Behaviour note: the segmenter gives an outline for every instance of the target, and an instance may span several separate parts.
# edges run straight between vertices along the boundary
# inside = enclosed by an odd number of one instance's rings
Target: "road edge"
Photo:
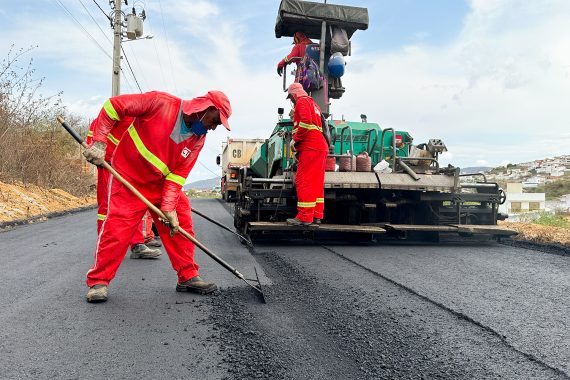
[[[548,244],[540,243],[528,240],[510,239],[500,239],[499,243],[505,245],[513,247],[526,249],[538,251],[545,253],[558,255],[563,256],[570,256],[570,247],[552,243],[553,244]]]
[[[35,215],[28,218],[18,219],[11,221],[0,222],[0,232],[6,231],[21,226],[30,224],[43,222],[57,217],[68,215],[97,208],[97,204],[91,204],[93,205],[82,206],[77,208]]]

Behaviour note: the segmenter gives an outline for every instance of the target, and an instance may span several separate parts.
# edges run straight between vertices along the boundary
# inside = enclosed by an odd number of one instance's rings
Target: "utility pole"
[[[121,3],[124,0],[114,0],[113,26],[114,32],[113,54],[112,67],[112,96],[116,96],[120,94],[120,90],[121,54],[122,26],[122,22]]]
[[[122,50],[121,43],[128,41],[153,38],[153,35],[142,36],[143,32],[143,22],[146,18],[146,14],[144,8],[137,16],[135,6],[132,7],[132,12],[126,15],[121,11],[122,1],[128,6],[128,0],[109,0],[109,3],[112,8],[112,12],[107,17],[111,24],[114,34],[112,65],[112,97],[120,94],[121,55]],[[126,33],[123,33],[123,28],[126,28]],[[123,36],[128,39],[123,40]]]

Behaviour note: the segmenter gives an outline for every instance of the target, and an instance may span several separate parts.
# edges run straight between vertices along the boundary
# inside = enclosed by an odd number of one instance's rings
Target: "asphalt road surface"
[[[570,258],[492,243],[447,243],[439,245],[382,244],[336,245],[286,242],[258,245],[251,252],[231,234],[194,215],[196,237],[247,276],[252,278],[257,267],[269,303],[261,305],[252,290],[198,250],[196,254],[203,278],[217,283],[222,290],[210,297],[175,292],[176,277],[165,254],[156,261],[130,260],[127,255],[111,285],[109,302],[89,305],[85,300],[84,276],[91,264],[95,238],[95,211],[87,211],[0,233],[0,378],[163,379],[338,379],[427,378],[474,379],[490,378],[543,379],[568,378],[570,374]],[[217,200],[191,200],[197,209],[230,226],[233,219],[225,206]]]

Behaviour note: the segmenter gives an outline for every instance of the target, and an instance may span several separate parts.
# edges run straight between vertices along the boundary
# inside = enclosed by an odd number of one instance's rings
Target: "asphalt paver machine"
[[[328,157],[325,178],[325,216],[321,225],[301,226],[288,226],[285,220],[296,215],[295,164],[290,146],[293,121],[283,117],[283,109],[279,109],[278,120],[270,136],[252,157],[248,168],[242,168],[239,173],[234,218],[234,224],[238,231],[254,240],[280,237],[288,239],[298,237],[317,239],[362,240],[387,238],[430,240],[438,240],[441,234],[453,233],[465,236],[482,235],[496,237],[512,235],[514,231],[497,226],[497,221],[506,218],[498,210],[498,206],[505,201],[505,194],[497,183],[488,182],[484,175],[472,175],[469,182],[460,173],[460,169],[451,165],[440,167],[438,157],[447,148],[439,138],[415,145],[411,133],[382,127],[377,123],[369,122],[363,113],[358,121],[328,119],[327,123],[333,143]],[[339,99],[346,90],[340,78],[329,71],[329,63],[332,56],[338,56],[332,36],[340,33],[348,42],[348,48],[340,54],[350,54],[350,39],[356,31],[368,29],[368,12],[366,8],[293,0],[282,0],[275,27],[275,37],[292,37],[295,32],[300,31],[317,43],[307,46],[306,50],[318,64],[325,81],[323,87],[310,93],[328,118],[331,99]],[[284,74],[283,91],[288,86]]]

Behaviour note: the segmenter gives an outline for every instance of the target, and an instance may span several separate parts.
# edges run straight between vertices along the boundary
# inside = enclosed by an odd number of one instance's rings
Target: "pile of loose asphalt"
[[[365,283],[373,277],[372,283],[378,283],[378,277],[371,273],[361,273],[358,282],[330,274],[313,275],[304,268],[272,251],[254,251],[256,258],[273,282],[272,286],[264,288],[268,304],[261,305],[253,292],[245,288],[233,288],[204,301],[210,303],[212,314],[206,323],[214,325],[222,344],[223,362],[219,366],[228,372],[228,379],[262,378],[279,379],[312,379],[345,378],[373,379],[386,378],[494,378],[498,377],[523,378],[564,378],[565,374],[508,345],[502,337],[430,302],[387,280],[383,280],[382,287],[368,288]],[[327,269],[327,265],[322,265],[318,270]]]

